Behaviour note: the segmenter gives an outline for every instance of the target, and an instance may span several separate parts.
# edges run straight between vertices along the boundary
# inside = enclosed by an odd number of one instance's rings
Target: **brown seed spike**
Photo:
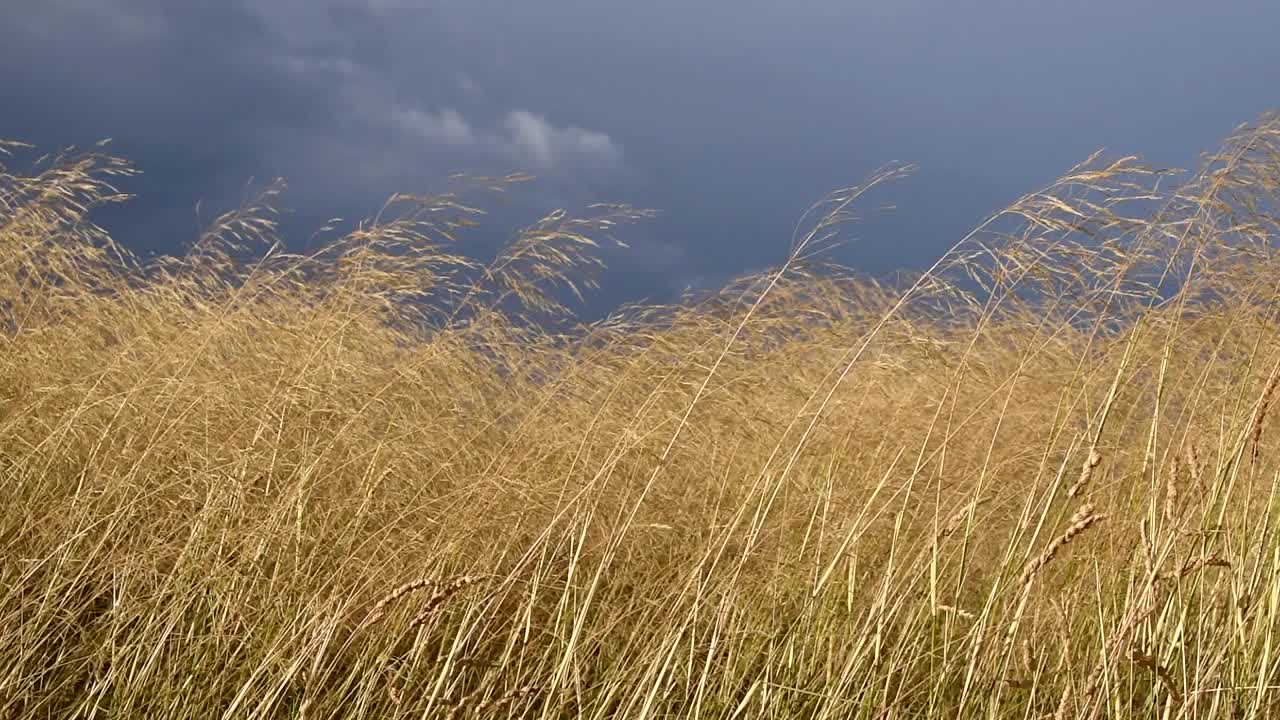
[[[482,578],[478,576],[460,576],[441,587],[429,598],[425,606],[417,615],[410,624],[410,628],[416,628],[426,623],[429,616],[452,596],[461,590],[478,582]]]
[[[1260,445],[1264,422],[1276,387],[1280,380],[1280,373],[1276,373],[1270,378],[1261,395],[1258,407],[1254,415],[1251,439],[1252,458],[1256,459],[1260,451]]]
[[[1217,555],[1213,556],[1204,556],[1196,558],[1185,563],[1180,569],[1167,571],[1161,574],[1159,579],[1164,580],[1174,580],[1184,578],[1206,567],[1215,567],[1232,568],[1231,562]]]
[[[1172,525],[1176,522],[1179,497],[1179,489],[1178,484],[1181,467],[1179,459],[1176,455],[1172,458],[1172,466],[1166,480],[1166,488],[1164,508],[1164,518],[1168,524]]]
[[[1203,490],[1203,472],[1204,468],[1197,451],[1195,445],[1188,445],[1185,452],[1185,456],[1190,482],[1192,486],[1195,490]]]
[[[380,619],[389,605],[408,594],[424,588],[431,585],[436,584],[434,580],[421,579],[402,584],[387,594],[376,604],[366,620],[366,624]]]
[[[1095,450],[1091,450],[1082,467],[1080,475],[1076,482],[1071,486],[1067,493],[1067,497],[1071,499],[1075,498],[1091,480],[1095,469],[1100,463],[1102,459],[1101,455]]]
[[[1085,504],[1071,517],[1069,526],[1062,535],[1049,545],[1042,554],[1028,563],[1020,579],[1020,584],[1024,586],[1030,584],[1041,569],[1051,561],[1062,547],[1068,544],[1076,537],[1098,522],[1105,519],[1106,515],[1095,515],[1091,504]]]
[[[537,686],[530,685],[514,689],[478,707],[476,717],[486,717],[493,711],[539,692],[543,689]],[[451,719],[466,713],[472,706],[470,701],[476,694],[471,695],[462,699],[450,712],[447,717]]]

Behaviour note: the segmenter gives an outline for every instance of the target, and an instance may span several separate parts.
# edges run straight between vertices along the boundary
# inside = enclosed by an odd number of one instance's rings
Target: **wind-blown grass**
[[[909,168],[891,168],[824,199],[804,218],[785,266],[673,306],[628,308],[598,324],[574,325],[567,301],[594,286],[610,231],[650,214],[621,204],[547,216],[486,261],[464,251],[466,229],[483,220],[483,198],[525,178],[480,179],[439,197],[395,196],[378,216],[299,255],[278,242],[273,211],[281,185],[216,220],[185,255],[143,264],[87,220],[93,207],[126,199],[114,187],[131,169],[100,147],[0,173],[0,635],[0,716],[101,718],[682,717],[696,718],[1273,717],[1280,705],[1280,546],[1275,539],[1280,450],[1272,416],[1280,365],[1278,221],[1280,118],[1268,116],[1236,133],[1193,174],[1166,174],[1130,158],[1092,159],[990,218],[908,286],[888,287],[814,260],[866,196]]]

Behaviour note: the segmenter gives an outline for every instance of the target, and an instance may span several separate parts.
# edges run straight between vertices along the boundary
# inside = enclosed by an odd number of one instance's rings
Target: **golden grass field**
[[[889,288],[819,261],[846,222],[906,168],[890,168],[822,200],[804,217],[786,265],[670,307],[630,307],[597,324],[574,323],[568,300],[593,286],[611,229],[650,215],[620,204],[550,215],[481,261],[465,253],[467,227],[484,221],[483,205],[524,177],[459,179],[456,194],[395,198],[372,220],[323,232],[306,255],[287,251],[274,234],[278,185],[212,223],[184,255],[142,262],[85,219],[92,207],[119,200],[130,167],[102,147],[36,160],[34,149],[5,144],[0,180],[0,718],[1268,718],[1280,716],[1280,417],[1272,417],[1280,374],[1280,116],[1268,115],[1232,135],[1193,172],[1170,174],[1129,157],[1095,157],[993,216],[915,280]]]

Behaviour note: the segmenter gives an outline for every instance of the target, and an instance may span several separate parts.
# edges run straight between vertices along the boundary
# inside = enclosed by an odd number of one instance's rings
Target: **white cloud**
[[[542,116],[525,110],[511,111],[504,116],[498,126],[490,130],[478,130],[459,112],[450,107],[436,112],[417,109],[402,109],[394,114],[397,129],[406,139],[415,142],[421,150],[441,149],[484,155],[513,163],[521,169],[543,173],[584,168],[601,169],[619,169],[622,164],[622,150],[607,134],[574,126],[558,127]]]
[[[445,109],[437,113],[413,109],[399,111],[399,121],[402,130],[429,145],[437,145],[452,149],[470,149],[479,144],[479,139],[466,120],[455,110]]]
[[[517,160],[531,165],[534,169],[546,171],[565,165],[589,165],[607,167],[618,167],[622,162],[622,153],[616,143],[606,134],[587,130],[574,126],[556,127],[543,116],[524,110],[517,110],[507,114],[503,121],[504,139],[509,154]]]
[[[513,149],[534,165],[540,167],[549,167],[555,162],[555,142],[556,130],[545,119],[526,111],[515,111],[507,115],[504,123],[509,134]]]

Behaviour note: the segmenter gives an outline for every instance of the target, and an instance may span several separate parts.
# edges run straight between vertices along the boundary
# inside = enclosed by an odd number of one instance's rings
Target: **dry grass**
[[[218,219],[184,256],[141,264],[85,219],[92,207],[122,199],[112,184],[130,168],[101,149],[49,158],[25,172],[0,170],[0,530],[0,717],[101,718],[679,717],[702,718],[1112,717],[1265,718],[1279,708],[1280,546],[1275,539],[1280,450],[1270,413],[1280,368],[1278,210],[1280,118],[1268,116],[1236,133],[1193,174],[1156,173],[1133,158],[1092,159],[984,222],[910,286],[887,288],[813,260],[866,196],[907,169],[894,167],[825,199],[807,216],[785,266],[673,307],[631,308],[590,327],[573,324],[566,302],[593,284],[610,230],[649,213],[615,205],[547,216],[486,262],[461,250],[467,228],[483,219],[483,198],[525,178],[483,179],[437,197],[395,196],[377,217],[297,255],[276,242],[273,206],[281,186]]]

